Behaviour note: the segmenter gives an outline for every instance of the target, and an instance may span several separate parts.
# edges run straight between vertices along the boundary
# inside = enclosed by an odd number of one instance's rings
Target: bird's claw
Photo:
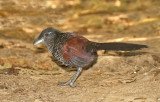
[[[59,82],[58,85],[63,86],[65,86],[69,84],[70,83],[64,82]]]
[[[59,82],[58,85],[63,86],[70,85],[70,87],[76,87],[76,85],[72,82],[68,83],[70,82]]]
[[[77,86],[75,84],[71,82],[69,85],[73,88]]]

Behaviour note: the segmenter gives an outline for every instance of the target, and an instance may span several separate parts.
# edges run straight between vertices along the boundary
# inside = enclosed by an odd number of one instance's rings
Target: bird
[[[118,43],[114,42],[106,43],[100,43],[91,41],[84,37],[78,34],[67,32],[62,32],[54,28],[50,27],[48,27],[43,30],[38,37],[34,40],[33,45],[36,45],[41,43],[45,45],[48,49],[52,56],[64,65],[69,67],[73,67],[77,68],[77,70],[76,72],[68,81],[64,82],[59,82],[60,87],[61,86],[65,86],[68,85],[71,87],[76,87],[75,82],[81,73],[83,69],[83,68],[91,66],[94,63],[98,56],[97,53],[98,50],[105,50],[126,51],[138,50],[144,48],[148,48],[148,46],[146,45],[137,44],[127,43]]]

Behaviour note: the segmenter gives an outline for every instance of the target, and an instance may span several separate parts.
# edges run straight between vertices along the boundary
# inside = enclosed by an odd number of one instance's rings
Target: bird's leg
[[[82,70],[82,67],[78,67],[78,69],[76,73],[73,77],[70,83],[71,88],[72,87],[76,87],[75,86],[74,84],[76,80],[80,74]]]
[[[80,74],[82,70],[82,67],[78,67],[78,69],[76,73],[66,82],[62,83],[59,83],[59,85],[64,86],[70,84],[71,87],[75,87],[74,83]]]

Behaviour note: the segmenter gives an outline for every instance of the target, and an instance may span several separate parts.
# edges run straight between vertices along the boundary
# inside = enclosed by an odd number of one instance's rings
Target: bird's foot
[[[73,88],[76,87],[75,83],[72,82],[68,85],[71,85],[69,86]]]
[[[76,85],[72,82],[59,82],[58,85],[63,86],[70,85],[72,87],[76,87]]]
[[[61,86],[65,86],[71,83],[68,82],[60,82],[57,84]]]

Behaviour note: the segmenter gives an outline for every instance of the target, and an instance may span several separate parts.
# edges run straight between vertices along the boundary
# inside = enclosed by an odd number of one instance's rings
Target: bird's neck
[[[43,43],[47,46],[47,47],[50,52],[51,52],[54,46],[55,46],[55,42],[54,39],[46,39],[48,40]]]

